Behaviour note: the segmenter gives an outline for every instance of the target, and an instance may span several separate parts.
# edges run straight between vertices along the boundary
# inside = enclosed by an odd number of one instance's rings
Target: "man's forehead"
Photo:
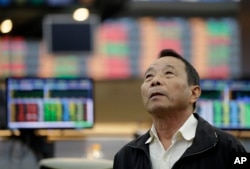
[[[180,67],[185,67],[185,64],[179,59],[174,57],[168,56],[166,57],[164,57],[156,59],[151,65],[149,65],[148,69],[145,71],[148,72],[155,69],[159,68],[168,69],[176,69]]]
[[[156,68],[169,68],[174,69],[175,67],[175,65],[170,63],[166,63],[161,65],[160,67],[159,64],[156,63],[151,65],[150,66],[148,69],[149,70],[154,70]]]
[[[162,57],[155,60],[149,67],[149,68],[154,67],[162,66],[163,67],[170,68],[174,68],[175,66],[176,65],[183,64],[181,60],[174,57],[168,56],[166,57]]]

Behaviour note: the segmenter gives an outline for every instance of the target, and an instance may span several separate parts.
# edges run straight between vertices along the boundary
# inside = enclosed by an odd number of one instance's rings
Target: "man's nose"
[[[155,76],[154,77],[151,82],[151,86],[155,86],[163,84],[161,82],[161,77],[158,75],[157,75]]]

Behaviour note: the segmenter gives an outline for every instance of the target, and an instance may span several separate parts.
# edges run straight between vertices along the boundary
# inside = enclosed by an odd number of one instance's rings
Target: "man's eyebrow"
[[[147,69],[144,74],[145,75],[149,72],[154,70],[155,69],[151,67]]]
[[[172,65],[167,64],[167,65],[164,66],[167,68],[175,69],[176,68]]]

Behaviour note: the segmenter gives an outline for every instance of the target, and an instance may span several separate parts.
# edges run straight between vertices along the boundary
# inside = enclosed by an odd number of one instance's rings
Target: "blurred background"
[[[6,168],[24,167],[36,168],[39,160],[48,157],[90,157],[94,148],[101,152],[101,158],[112,159],[116,151],[127,142],[146,131],[151,125],[150,117],[144,109],[140,98],[140,88],[143,73],[147,67],[157,56],[160,50],[164,48],[173,48],[191,62],[198,71],[202,79],[239,80],[250,80],[250,70],[249,66],[250,60],[250,1],[244,0],[0,0],[0,88],[1,94],[0,107],[0,165]],[[5,85],[5,79],[9,77],[73,78],[90,77],[94,79],[95,123],[93,127],[86,129],[47,129],[37,131],[39,136],[46,138],[46,145],[39,149],[43,153],[38,156],[34,151],[29,151],[30,145],[25,148],[21,148],[23,143],[17,141],[20,136],[20,130],[8,130],[7,123]],[[236,136],[250,152],[250,123],[248,119],[246,128],[229,128],[226,130]],[[236,90],[246,89],[244,96],[246,105],[244,118],[250,119],[250,98],[250,83],[248,82]],[[214,87],[222,90],[217,83]],[[212,90],[213,86],[207,90]]]

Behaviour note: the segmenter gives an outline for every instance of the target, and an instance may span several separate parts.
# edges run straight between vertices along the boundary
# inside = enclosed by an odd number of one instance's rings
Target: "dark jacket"
[[[228,169],[233,162],[232,155],[239,152],[246,152],[246,151],[239,141],[236,138],[229,134],[210,125],[208,122],[201,118],[198,114],[194,114],[198,121],[197,129],[193,143],[184,153],[178,161],[174,165],[172,169]],[[146,140],[150,137],[149,131],[143,135],[132,141],[123,147],[115,156],[113,169],[152,169],[152,166],[149,153],[149,144],[145,144]]]

